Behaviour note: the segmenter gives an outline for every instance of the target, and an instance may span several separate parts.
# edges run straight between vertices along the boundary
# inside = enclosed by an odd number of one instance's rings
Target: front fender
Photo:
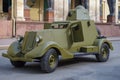
[[[17,41],[13,42],[9,47],[7,52],[9,54],[7,55],[14,56],[21,51],[20,48],[20,43]]]
[[[59,50],[61,54],[63,59],[67,59],[65,58],[69,59],[67,58],[73,58],[73,55],[71,54],[66,50],[61,47],[60,46],[60,45],[55,42],[51,41],[48,42],[44,43],[43,43],[38,46],[31,51],[26,54],[25,57],[30,58],[36,58],[41,57],[51,48],[55,48]]]

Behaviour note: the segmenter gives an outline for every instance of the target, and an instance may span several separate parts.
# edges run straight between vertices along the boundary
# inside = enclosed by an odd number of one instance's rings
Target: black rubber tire
[[[58,65],[58,55],[56,50],[52,48],[50,49],[46,52],[46,53],[41,59],[40,63],[41,67],[41,70],[46,73],[49,73],[54,71]],[[52,60],[52,58],[53,58],[53,59]],[[53,65],[53,66],[52,67],[52,65]]]
[[[24,66],[26,62],[22,61],[14,61],[10,60],[11,63],[14,67],[19,68],[24,67]]]
[[[110,50],[109,52],[109,46],[105,43],[103,43],[101,47],[100,52],[99,54],[96,54],[96,59],[100,62],[106,62],[109,58],[109,54]]]

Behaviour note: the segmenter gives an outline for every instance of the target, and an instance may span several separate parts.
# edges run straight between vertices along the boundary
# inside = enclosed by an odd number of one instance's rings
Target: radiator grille
[[[28,52],[34,48],[36,43],[35,39],[36,41],[36,32],[26,32],[24,38],[22,45],[22,53],[24,53]]]

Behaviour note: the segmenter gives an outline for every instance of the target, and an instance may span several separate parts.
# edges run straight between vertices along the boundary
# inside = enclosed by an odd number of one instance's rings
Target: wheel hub
[[[102,53],[104,59],[105,58],[107,57],[107,53],[105,49],[102,49]]]
[[[49,60],[49,64],[51,68],[54,68],[56,64],[55,65],[56,61],[55,55],[50,55]]]

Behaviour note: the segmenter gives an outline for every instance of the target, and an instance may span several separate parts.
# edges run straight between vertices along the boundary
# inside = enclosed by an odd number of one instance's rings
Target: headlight
[[[23,37],[19,35],[18,34],[17,39],[20,43],[23,39]]]
[[[39,43],[42,39],[42,37],[41,36],[37,36],[36,38],[36,42]]]

